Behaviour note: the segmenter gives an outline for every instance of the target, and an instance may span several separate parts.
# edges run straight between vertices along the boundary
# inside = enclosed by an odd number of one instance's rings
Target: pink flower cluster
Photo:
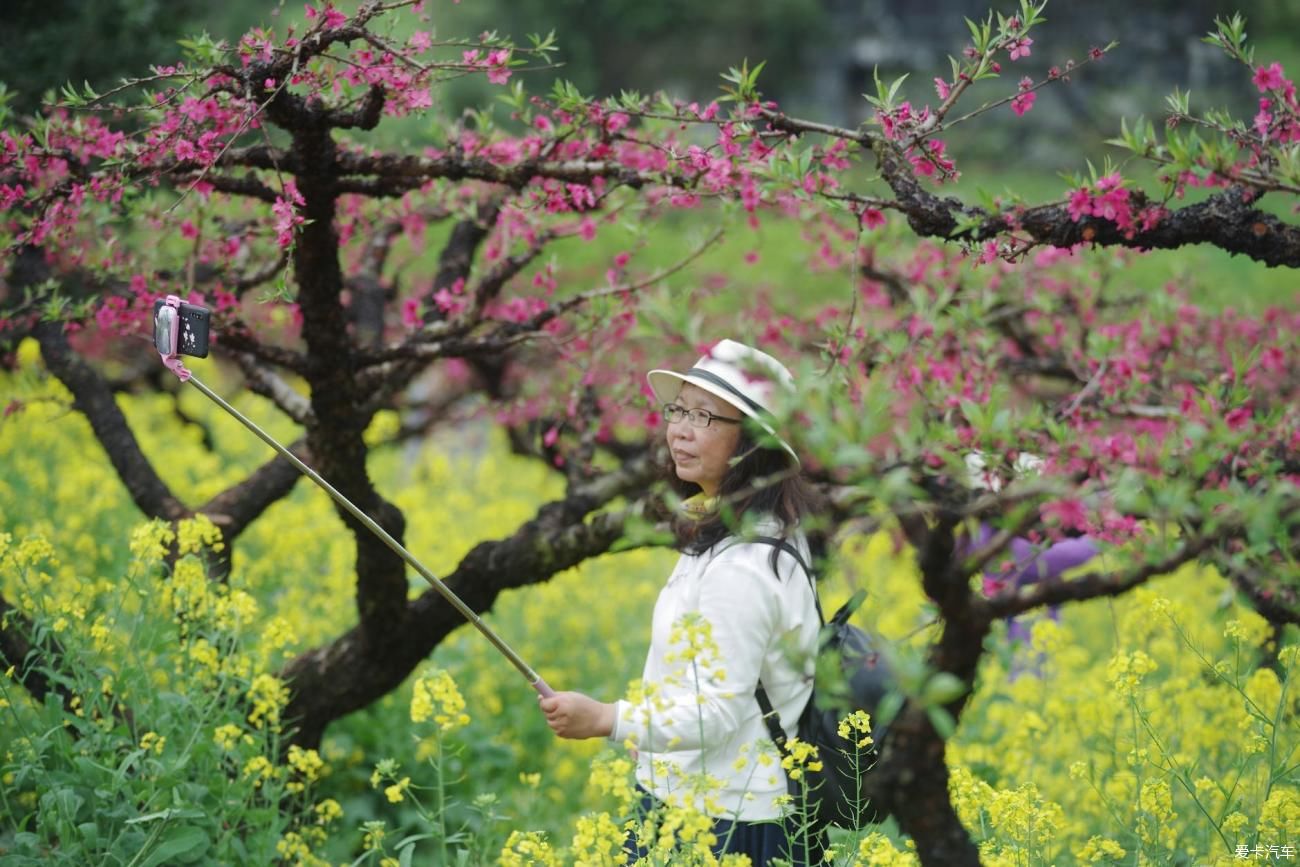
[[[1285,77],[1281,64],[1275,62],[1266,67],[1262,65],[1256,69],[1252,80],[1263,96],[1259,99],[1259,110],[1253,120],[1254,129],[1264,140],[1284,144],[1300,141],[1300,106],[1297,102],[1295,83]]]
[[[491,50],[483,57],[481,49],[467,49],[462,54],[462,63],[471,68],[487,70],[488,82],[495,84],[506,84],[512,73],[509,67],[512,51],[509,47]]]
[[[347,18],[345,14],[334,8],[332,4],[326,3],[322,12],[309,4],[305,5],[305,16],[309,22],[316,24],[322,18],[324,29],[329,30],[340,28],[346,22]]]
[[[1149,230],[1158,224],[1165,214],[1164,208],[1152,206],[1134,211],[1130,198],[1130,192],[1124,185],[1122,177],[1116,172],[1098,180],[1094,186],[1084,186],[1070,193],[1067,203],[1067,209],[1072,219],[1077,222],[1088,216],[1104,219],[1114,223],[1130,237],[1141,231]]]
[[[1011,100],[1011,107],[1016,116],[1022,116],[1032,108],[1036,99],[1036,93],[1032,90],[1033,80],[1028,77],[1023,77],[1019,83],[1019,94]]]
[[[276,200],[272,207],[272,212],[275,218],[274,226],[276,231],[277,243],[282,248],[288,248],[293,243],[293,233],[296,227],[304,223],[306,219],[297,213],[297,207],[305,205],[305,200],[292,179],[285,181],[283,196],[277,196]]]

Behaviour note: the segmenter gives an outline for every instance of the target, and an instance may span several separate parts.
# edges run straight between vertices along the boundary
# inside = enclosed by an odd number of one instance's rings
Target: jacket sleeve
[[[706,568],[701,578],[697,621],[686,615],[674,623],[666,683],[643,684],[643,696],[618,702],[616,724],[610,739],[631,743],[642,752],[659,752],[695,749],[718,744],[739,727],[742,720],[758,712],[755,693],[763,660],[781,617],[774,576],[767,560],[768,546],[738,544],[718,555]]]

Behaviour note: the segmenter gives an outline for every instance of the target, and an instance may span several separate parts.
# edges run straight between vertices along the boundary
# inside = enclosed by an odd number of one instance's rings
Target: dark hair
[[[793,458],[784,449],[760,447],[747,427],[742,429],[734,454],[744,457],[729,466],[719,485],[718,496],[729,508],[698,519],[676,514],[669,517],[676,548],[686,554],[699,555],[733,532],[724,513],[729,511],[734,520],[747,513],[771,515],[779,524],[778,537],[786,538],[793,534],[803,518],[815,509],[816,491],[797,468],[792,471]],[[683,499],[701,491],[699,484],[679,479],[670,455],[663,468],[668,487]],[[773,561],[779,549],[773,548]]]

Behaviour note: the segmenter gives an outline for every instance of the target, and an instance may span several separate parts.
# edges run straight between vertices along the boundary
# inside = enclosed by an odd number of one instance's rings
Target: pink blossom
[[[950,85],[943,79],[935,77],[934,82],[938,95],[941,100],[945,100],[949,97],[951,90]]]
[[[1010,43],[1008,46],[1010,60],[1015,61],[1021,58],[1030,56],[1031,52],[1030,47],[1033,43],[1033,39],[1028,37],[1022,37]]]
[[[596,237],[597,231],[596,222],[589,216],[584,218],[580,223],[578,232],[584,241],[591,241]]]
[[[1092,196],[1087,186],[1072,191],[1068,199],[1067,209],[1072,219],[1077,222],[1084,217],[1092,214]]]
[[[551,426],[545,433],[543,437],[543,445],[547,448],[552,448],[558,439],[559,433],[558,426]]]
[[[430,33],[425,31],[417,31],[410,36],[408,43],[411,48],[418,52],[428,51],[432,45],[432,38]]]
[[[582,210],[596,207],[596,197],[591,187],[581,184],[568,184],[567,189],[570,198],[576,210]]]
[[[868,207],[863,209],[861,216],[861,223],[868,229],[874,229],[885,225],[886,220],[885,216],[881,210],[872,207]]]
[[[615,256],[614,261],[615,267],[620,269],[625,268],[630,260],[631,254],[627,252],[621,252]]]
[[[1271,100],[1262,97],[1259,101],[1259,111],[1253,120],[1253,125],[1257,133],[1262,137],[1267,137],[1271,125],[1273,121],[1273,115],[1268,111],[1271,107]]]
[[[199,233],[198,229],[191,220],[185,220],[181,226],[181,236],[188,239],[194,239],[198,237]]]
[[[1285,81],[1281,64],[1274,62],[1267,67],[1262,66],[1257,68],[1252,79],[1260,92],[1281,89]]]
[[[1076,499],[1063,499],[1058,501],[1045,504],[1041,510],[1045,519],[1052,520],[1059,524],[1062,529],[1073,529],[1086,530],[1088,526],[1086,509],[1082,502]]]
[[[1230,410],[1224,417],[1224,420],[1229,429],[1237,432],[1247,426],[1253,415],[1253,409],[1250,403]]]
[[[450,288],[444,287],[435,292],[433,298],[434,303],[442,313],[449,315],[455,315],[462,311],[466,305],[465,299],[461,296],[464,290],[464,278],[458,278]]]
[[[304,223],[306,219],[296,213],[295,205],[301,205],[305,202],[294,181],[290,180],[285,182],[284,189],[285,196],[278,196],[272,207],[272,212],[276,218],[275,227],[277,234],[277,243],[282,248],[288,247],[292,242],[295,227]]]
[[[422,324],[421,309],[421,304],[418,298],[408,298],[403,301],[401,312],[402,323],[409,328],[417,328]]]
[[[1037,93],[1031,91],[1022,93],[1012,99],[1010,104],[1013,111],[1017,116],[1022,116],[1032,108],[1036,99]]]
[[[23,185],[19,184],[12,186],[4,184],[0,184],[0,210],[6,210],[14,206],[17,202],[25,197],[26,193]]]
[[[508,65],[511,53],[510,49],[498,49],[490,53],[487,58],[486,63],[489,67],[487,75],[488,81],[493,84],[506,84],[512,73]]]
[[[612,134],[616,133],[627,126],[630,120],[627,114],[620,112],[615,112],[609,116],[605,123],[605,127],[608,132]]]

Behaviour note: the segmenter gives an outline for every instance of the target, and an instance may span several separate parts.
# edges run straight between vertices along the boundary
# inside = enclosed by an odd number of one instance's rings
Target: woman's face
[[[667,441],[678,478],[698,484],[707,496],[716,496],[741,434],[741,425],[729,423],[715,419],[705,429],[691,426],[688,416],[667,426]],[[674,402],[688,410],[703,409],[714,415],[732,419],[740,419],[744,416],[734,405],[692,384],[686,383]]]

